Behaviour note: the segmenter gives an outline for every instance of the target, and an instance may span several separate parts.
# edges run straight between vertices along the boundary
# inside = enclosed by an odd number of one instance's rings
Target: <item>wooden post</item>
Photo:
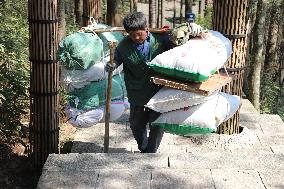
[[[57,0],[28,0],[29,36],[30,34],[29,48],[31,68],[30,73],[30,138],[32,153],[34,160],[35,166],[40,169],[44,164],[49,154],[54,153],[58,153],[59,135],[59,87],[59,65],[56,59],[56,53],[58,45],[58,28],[57,5]]]
[[[112,71],[109,71],[108,74],[108,82],[107,89],[106,100],[105,117],[105,129],[104,146],[104,152],[107,153],[109,149],[109,129],[110,111],[111,100],[112,86]],[[113,64],[114,64],[114,55],[116,44],[116,42],[109,42],[110,54],[110,63]]]
[[[231,40],[233,47],[233,53],[229,62],[226,66],[229,72],[230,73],[235,75],[233,82],[229,85],[225,86],[222,90],[228,93],[241,96],[242,94],[243,79],[246,56],[247,40],[247,33],[248,15],[247,13],[249,8],[248,6],[249,0],[214,0],[213,5],[213,29],[220,32],[226,36]],[[239,111],[233,117],[219,127],[219,133],[224,134],[232,134],[239,133]]]
[[[92,17],[96,20],[99,20],[99,18],[101,15],[101,0],[83,0],[83,26],[87,26],[89,23],[90,17]]]

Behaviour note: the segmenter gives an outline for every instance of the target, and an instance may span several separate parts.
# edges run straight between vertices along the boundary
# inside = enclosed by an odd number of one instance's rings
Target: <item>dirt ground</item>
[[[19,189],[32,189],[36,187],[38,180],[38,176],[33,166],[32,158],[28,154],[29,141],[27,136],[11,136],[7,137],[8,135],[0,131],[0,189],[8,189],[12,188]],[[72,146],[72,142],[76,129],[68,124],[60,124],[60,145],[61,153],[66,153],[70,152]],[[28,127],[24,128],[28,131]]]

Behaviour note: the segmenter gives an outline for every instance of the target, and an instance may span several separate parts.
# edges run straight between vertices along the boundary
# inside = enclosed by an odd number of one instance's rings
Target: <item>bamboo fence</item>
[[[222,88],[223,91],[231,94],[236,95],[242,96],[242,92],[244,72],[246,56],[247,40],[248,8],[249,0],[213,0],[213,29],[222,33],[230,39],[232,43],[233,47],[233,53],[230,60],[227,65],[229,73],[235,75],[234,80],[229,84]],[[239,110],[233,117],[219,127],[219,133],[224,134],[232,134],[239,133]]]
[[[30,62],[31,66],[30,73],[30,140],[32,153],[36,167],[42,167],[49,153],[58,153],[59,133],[59,85],[59,65],[56,59],[56,54],[58,43],[57,35],[58,31],[57,0],[28,0],[28,11],[30,40],[29,42]]]

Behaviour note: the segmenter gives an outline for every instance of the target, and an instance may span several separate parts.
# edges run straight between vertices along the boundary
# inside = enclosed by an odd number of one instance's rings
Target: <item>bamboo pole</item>
[[[227,65],[229,73],[234,74],[235,78],[230,85],[223,87],[222,91],[235,95],[239,95],[241,98],[242,92],[243,80],[246,56],[247,40],[248,8],[249,10],[248,4],[250,0],[225,0],[221,1],[217,0],[213,0],[213,29],[222,33],[230,39],[232,43],[233,47],[233,53],[230,60]],[[226,122],[220,126],[218,132],[222,134],[232,134],[239,133],[239,110],[233,117]]]
[[[28,0],[29,31],[30,39],[29,44],[29,52],[31,68],[30,73],[30,139],[32,154],[34,161],[35,167],[40,169],[43,166],[46,159],[50,153],[58,153],[59,135],[59,86],[59,65],[56,59],[56,54],[58,43],[58,23],[57,0]]]
[[[104,146],[104,152],[107,153],[109,149],[109,129],[110,111],[111,100],[112,84],[112,75],[113,75],[112,71],[109,71],[108,74],[108,82],[107,89],[106,100],[105,117],[105,129]],[[114,53],[116,45],[116,42],[109,42],[110,54],[110,62],[111,64],[115,64],[114,61]]]

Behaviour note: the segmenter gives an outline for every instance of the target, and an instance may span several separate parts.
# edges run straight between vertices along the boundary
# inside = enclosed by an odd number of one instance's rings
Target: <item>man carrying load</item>
[[[138,145],[138,149],[143,153],[155,153],[159,146],[164,132],[161,128],[152,126],[151,123],[160,116],[160,113],[154,111],[143,106],[159,91],[161,87],[151,82],[150,78],[155,75],[155,71],[148,67],[146,63],[150,61],[158,55],[174,47],[167,32],[161,34],[149,33],[147,25],[147,20],[145,16],[142,12],[135,12],[129,14],[124,18],[123,23],[124,28],[128,34],[119,44],[116,49],[114,60],[115,60],[115,65],[109,63],[105,66],[107,71],[112,71],[120,65],[123,64],[124,76],[125,83],[129,102],[130,102],[130,115],[129,120],[133,135]],[[200,26],[194,23],[190,23],[189,27],[192,36],[196,36],[200,34],[201,30]],[[146,127],[149,122],[150,132],[147,138],[147,131]]]

